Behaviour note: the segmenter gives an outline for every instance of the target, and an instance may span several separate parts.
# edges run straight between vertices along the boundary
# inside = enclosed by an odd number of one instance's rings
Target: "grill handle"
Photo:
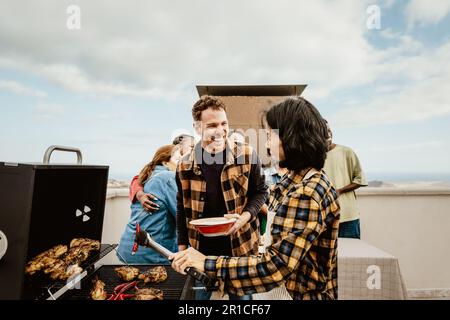
[[[53,145],[49,147],[48,147],[44,154],[43,163],[45,164],[49,164],[50,162],[50,157],[53,151],[58,150],[58,151],[73,152],[77,154],[77,164],[80,165],[82,164],[82,155],[80,150],[76,148],[63,146]]]
[[[173,254],[172,252],[155,241],[151,237],[148,233],[143,230],[136,231],[136,242],[140,245],[151,248],[163,256],[167,258]],[[210,289],[214,289],[214,284],[212,280],[209,276],[193,267],[190,267],[185,270],[185,272],[203,284]]]

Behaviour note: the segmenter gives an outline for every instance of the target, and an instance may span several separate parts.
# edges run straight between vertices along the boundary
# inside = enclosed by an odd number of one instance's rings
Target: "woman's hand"
[[[232,218],[237,218],[237,219],[234,224],[226,233],[226,235],[231,235],[235,233],[246,224],[250,220],[251,216],[252,215],[248,212],[246,211],[241,214],[242,215],[236,214],[231,214],[233,215],[227,214],[223,216],[229,219]]]
[[[191,247],[186,250],[178,252],[168,258],[172,261],[172,266],[174,270],[182,274],[186,274],[185,269],[189,267],[195,267],[199,272],[204,272],[204,267],[206,256]]]
[[[153,202],[158,200],[156,197],[151,194],[146,194],[141,190],[136,193],[136,198],[141,204],[146,211],[151,212],[155,212],[159,210],[159,205]]]

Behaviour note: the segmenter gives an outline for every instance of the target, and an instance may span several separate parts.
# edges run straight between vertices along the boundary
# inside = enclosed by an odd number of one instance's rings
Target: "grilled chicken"
[[[164,299],[164,295],[162,290],[157,289],[153,288],[142,288],[144,289],[140,289],[136,290],[136,294],[135,299],[138,300],[162,300]]]
[[[124,281],[128,282],[134,280],[139,274],[139,268],[124,266],[122,267],[115,268],[115,271],[120,278]]]
[[[57,264],[56,264],[50,269],[43,271],[50,274],[50,278],[54,280],[65,280],[69,278],[69,277],[66,272],[66,271],[68,267],[66,263],[62,260],[59,260]]]
[[[71,241],[70,246],[70,248],[75,247],[88,246],[92,249],[90,250],[99,250],[100,248],[100,242],[96,240],[92,240],[87,238],[75,238]]]
[[[38,271],[51,267],[57,262],[56,260],[67,252],[68,248],[64,245],[58,245],[40,254],[27,263],[25,271],[26,274],[32,275]]]
[[[67,254],[64,259],[64,261],[68,264],[75,264],[80,263],[84,261],[88,258],[90,253],[92,250],[90,246],[88,245],[82,245],[80,246],[75,246],[70,248]]]
[[[74,238],[70,244],[70,248],[64,245],[58,245],[40,254],[27,263],[25,270],[25,274],[32,275],[41,270],[46,274],[50,274],[50,278],[54,280],[65,280],[74,275],[81,273],[84,270],[78,265],[86,260],[92,252],[100,249],[100,242],[98,241],[85,238]]]
[[[72,265],[68,266],[66,270],[66,274],[69,278],[75,275],[77,275],[83,272],[83,269],[77,264]]]
[[[140,274],[138,277],[139,279],[144,281],[144,283],[148,283],[149,282],[154,283],[158,283],[166,280],[168,276],[167,273],[166,269],[162,266],[156,266],[158,267],[151,268],[145,272]]]
[[[105,287],[105,283],[97,278],[97,279],[93,281],[94,284],[92,289],[90,293],[93,300],[106,300],[107,296],[107,294],[104,288]]]
[[[82,262],[86,260],[89,256],[92,251],[100,250],[100,242],[98,241],[85,238],[76,238],[71,241],[69,250],[67,254],[64,259],[66,263],[70,265],[73,264],[77,264]]]

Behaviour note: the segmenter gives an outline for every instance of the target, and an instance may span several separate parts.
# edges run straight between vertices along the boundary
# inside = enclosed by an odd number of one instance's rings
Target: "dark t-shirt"
[[[226,159],[226,155],[225,150],[216,154],[210,154],[202,148],[202,160],[200,164],[201,171],[205,181],[206,181],[206,196],[202,218],[217,217],[223,217],[227,212],[221,184],[221,175]],[[200,236],[199,243],[199,251],[206,255],[222,255],[231,256],[231,236],[209,237]]]

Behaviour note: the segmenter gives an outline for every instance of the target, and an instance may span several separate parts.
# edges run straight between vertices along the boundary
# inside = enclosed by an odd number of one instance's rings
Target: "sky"
[[[129,179],[149,161],[157,147],[167,143],[178,133],[192,131],[191,107],[198,97],[195,84],[308,84],[303,96],[315,105],[332,126],[335,143],[349,146],[356,152],[369,179],[383,179],[388,174],[428,177],[450,177],[450,23],[450,0],[384,0],[374,1],[348,0],[336,1],[264,0],[228,1],[186,0],[156,1],[44,0],[38,1],[2,0],[0,7],[0,162],[41,162],[46,148],[51,145],[73,146],[82,150],[85,164],[110,165],[110,178]],[[75,155],[55,153],[52,162],[75,162]],[[79,11],[72,11],[74,4]]]

